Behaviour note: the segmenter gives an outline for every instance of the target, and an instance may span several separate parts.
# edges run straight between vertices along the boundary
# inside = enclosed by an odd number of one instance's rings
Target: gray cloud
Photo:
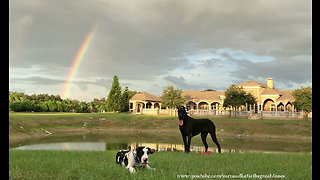
[[[197,60],[197,64],[198,63],[202,66],[207,67],[205,68],[216,67],[222,67],[224,66],[224,62],[220,59],[216,58],[211,58],[209,59]]]
[[[219,90],[222,88],[215,89],[218,87],[212,87],[212,85],[203,83],[195,82],[190,82],[183,77],[181,76],[178,77],[174,76],[165,76],[164,79],[177,87],[182,89],[185,90],[199,90],[212,89]]]
[[[47,85],[62,84],[65,82],[62,80],[48,78],[38,77],[30,77],[28,78],[11,78],[10,82],[11,81],[13,83],[20,83],[31,84],[38,85],[36,84]]]
[[[237,69],[231,72],[230,75],[238,79],[243,82],[252,79],[266,79],[270,77],[274,78],[278,83],[284,85],[288,88],[292,88],[294,83],[302,84],[308,82],[306,83],[311,83],[311,57],[309,56],[294,57],[290,57],[279,59],[273,61],[261,62],[254,62],[244,59],[240,60],[236,60],[229,55],[228,54],[224,54],[226,58],[237,66]]]
[[[10,80],[12,84],[13,83],[29,84],[34,85],[56,85],[61,86],[62,89],[64,82],[66,81],[62,80],[49,78],[39,77],[30,77],[28,78],[13,78]],[[95,79],[97,80],[89,81],[83,80],[79,81],[75,81],[71,83],[74,84],[78,86],[81,90],[85,91],[88,89],[88,85],[95,85],[105,87],[106,89],[111,87],[111,85],[113,81],[112,79]]]

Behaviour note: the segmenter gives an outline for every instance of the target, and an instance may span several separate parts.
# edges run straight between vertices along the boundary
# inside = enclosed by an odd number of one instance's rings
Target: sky
[[[165,88],[170,85],[183,90],[196,90],[213,89],[219,91],[225,91],[230,85],[252,80],[266,84],[267,78],[272,77],[275,88],[284,90],[293,89],[312,85],[312,23],[311,0],[196,0],[132,0],[128,1],[114,0],[30,0],[26,1],[13,0],[9,2],[9,91],[23,92],[27,94],[49,94],[60,95],[64,98],[77,99],[83,101],[90,101],[94,98],[106,98],[111,87],[114,75],[118,76],[122,89],[126,86],[131,90],[148,92],[159,97]]]

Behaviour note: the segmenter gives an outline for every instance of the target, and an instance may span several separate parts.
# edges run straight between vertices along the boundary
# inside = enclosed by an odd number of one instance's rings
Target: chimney
[[[268,88],[272,88],[273,90],[273,79],[272,78],[268,78],[267,81],[267,86]]]

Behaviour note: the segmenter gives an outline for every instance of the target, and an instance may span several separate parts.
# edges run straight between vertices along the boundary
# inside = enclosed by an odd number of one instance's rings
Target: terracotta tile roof
[[[253,86],[259,86],[265,88],[268,86],[265,84],[260,83],[252,80],[248,81],[242,83],[236,85],[238,86],[247,87],[250,86],[248,87]]]
[[[154,101],[161,102],[161,99],[158,97],[149,93],[145,92],[141,92],[139,93],[138,93],[134,95],[130,98],[130,100],[134,100],[149,101]]]
[[[220,96],[224,96],[224,92],[206,91],[201,91],[185,90],[187,91],[183,91],[182,95],[187,101],[190,100],[197,102],[202,101],[200,100],[215,101],[221,101]]]
[[[295,90],[279,90],[281,93],[281,97],[276,100],[279,101],[293,101],[295,100],[292,94],[294,91]]]
[[[266,89],[262,90],[261,95],[281,95],[281,91],[277,89],[273,88],[275,89],[269,88],[264,88]]]

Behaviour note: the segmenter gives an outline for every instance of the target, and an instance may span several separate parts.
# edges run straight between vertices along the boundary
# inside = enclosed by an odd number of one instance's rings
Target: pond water
[[[183,151],[184,149],[183,142],[180,134],[174,133],[143,133],[125,132],[119,133],[111,132],[113,133],[95,134],[66,135],[56,136],[48,136],[41,138],[31,140],[21,143],[11,144],[11,148],[22,150],[68,150],[91,151],[100,151],[126,149],[133,149],[138,146],[147,146],[156,150],[157,151]],[[284,139],[266,138],[238,137],[232,136],[217,136],[222,149],[222,153],[279,153],[302,152],[312,152],[312,144],[311,140]],[[190,146],[191,151],[201,152],[205,150],[200,136],[192,137],[191,148]],[[212,141],[208,136],[207,141],[209,146],[208,150],[212,152],[218,152],[216,145]]]

